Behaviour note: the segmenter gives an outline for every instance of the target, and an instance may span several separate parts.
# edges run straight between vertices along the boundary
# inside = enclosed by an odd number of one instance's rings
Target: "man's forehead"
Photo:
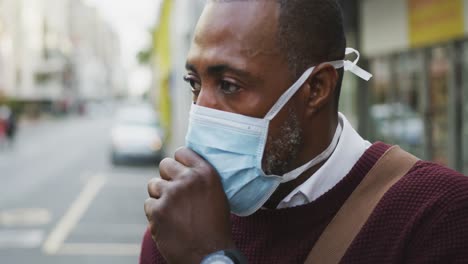
[[[279,3],[275,0],[210,0],[206,3],[203,14],[210,14],[212,18],[220,18],[225,21],[236,24],[252,24],[252,25],[264,23],[272,24],[276,24],[279,12]],[[227,14],[231,14],[228,16],[222,16],[222,14]],[[219,13],[219,17],[215,16]]]
[[[276,3],[279,1],[277,0],[208,0],[207,3],[212,3],[210,2],[217,3],[224,3],[241,2],[269,2]]]
[[[213,44],[220,45],[238,45],[242,52],[249,56],[254,56],[260,54],[278,54],[276,39],[279,8],[277,2],[273,0],[210,0],[207,4],[199,21],[195,34],[194,44],[201,46],[209,46]]]

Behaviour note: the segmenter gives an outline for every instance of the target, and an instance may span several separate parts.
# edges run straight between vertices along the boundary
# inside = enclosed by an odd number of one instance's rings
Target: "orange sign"
[[[409,33],[410,45],[413,47],[418,47],[445,41],[460,37],[464,35],[464,23],[463,0],[408,0],[409,20]]]

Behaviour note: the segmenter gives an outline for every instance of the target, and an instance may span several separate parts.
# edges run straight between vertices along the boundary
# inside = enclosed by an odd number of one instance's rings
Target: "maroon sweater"
[[[452,170],[429,162],[419,161],[408,173],[387,192],[377,206],[364,226],[346,252],[340,263],[468,263],[468,178]],[[390,147],[382,143],[377,143],[368,149],[344,179],[331,190],[314,202],[298,207],[276,210],[261,210],[248,217],[231,216],[232,233],[237,246],[246,256],[250,263],[303,263],[320,235],[344,202],[380,157]],[[166,263],[159,253],[148,231],[144,237],[140,259],[141,264],[159,264]]]

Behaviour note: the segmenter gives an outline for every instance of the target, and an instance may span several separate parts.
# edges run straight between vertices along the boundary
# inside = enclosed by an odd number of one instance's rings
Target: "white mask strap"
[[[270,120],[272,120],[292,97],[299,89],[309,77],[310,75],[313,71],[315,67],[311,67],[287,90],[277,101],[270,110],[265,117],[265,119]]]
[[[327,159],[331,156],[335,149],[338,144],[342,131],[342,125],[343,124],[339,123],[336,130],[332,141],[330,145],[320,154],[310,161],[300,167],[297,168],[284,175],[281,182],[283,183],[288,182],[294,180],[299,177],[302,173],[318,164]]]
[[[311,67],[280,97],[270,110],[264,118],[268,120],[272,120],[281,110],[284,106],[294,95],[302,86],[307,79],[309,78],[315,67]],[[345,54],[348,55],[354,53],[357,55],[357,58],[352,62],[348,60],[343,60],[327,62],[337,69],[344,67],[344,71],[349,71],[368,82],[373,75],[359,67],[357,64],[360,58],[360,53],[356,50],[352,48],[346,48]]]
[[[348,55],[354,53],[357,55],[357,58],[352,62],[348,60],[344,60],[344,69],[345,71],[349,71],[366,81],[369,81],[372,77],[373,75],[359,67],[357,64],[360,58],[360,53],[356,50],[352,48],[346,48],[346,55]]]

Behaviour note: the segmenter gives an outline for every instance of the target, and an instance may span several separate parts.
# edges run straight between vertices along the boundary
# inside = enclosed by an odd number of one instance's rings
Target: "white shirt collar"
[[[342,126],[342,130],[338,144],[329,159],[305,182],[294,190],[279,203],[278,209],[298,206],[306,204],[314,201],[331,189],[343,179],[347,175],[358,160],[371,145],[371,143],[363,139],[354,129],[343,114],[339,113],[339,121]]]

